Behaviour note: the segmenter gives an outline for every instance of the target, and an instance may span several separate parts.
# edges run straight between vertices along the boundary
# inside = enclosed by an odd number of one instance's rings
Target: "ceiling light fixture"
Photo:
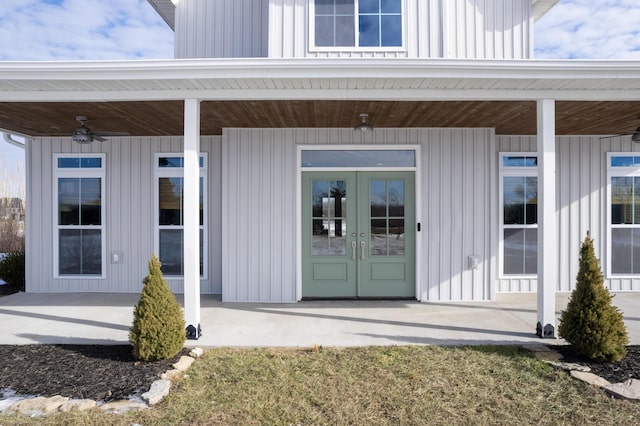
[[[362,122],[354,127],[354,131],[360,131],[365,132],[370,130],[372,131],[375,129],[369,124],[368,123],[369,115],[365,113],[359,115],[361,121]]]

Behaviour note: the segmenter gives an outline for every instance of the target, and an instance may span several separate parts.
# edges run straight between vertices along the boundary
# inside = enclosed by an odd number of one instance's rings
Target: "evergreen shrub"
[[[4,280],[7,284],[15,287],[22,291],[25,291],[25,253],[15,252],[13,253],[8,253],[0,262],[0,279]]]
[[[562,311],[558,330],[561,337],[571,344],[576,352],[593,360],[601,362],[612,362],[624,358],[628,341],[628,337],[622,314],[612,303],[612,296],[604,285],[604,280],[599,261],[595,255],[593,242],[588,233],[580,249],[579,270],[576,282],[576,287],[572,293],[566,310]]]
[[[133,324],[129,334],[129,340],[133,347],[133,354],[136,359],[146,361],[153,361],[171,358],[182,349],[186,339],[185,324],[182,309],[168,285],[161,272],[161,265],[156,256],[152,255],[149,264],[149,273],[143,281],[144,285],[139,302],[135,307]]]

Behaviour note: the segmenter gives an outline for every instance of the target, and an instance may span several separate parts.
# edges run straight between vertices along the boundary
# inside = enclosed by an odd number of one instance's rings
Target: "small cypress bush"
[[[8,253],[0,262],[0,279],[4,280],[9,285],[14,286],[17,290],[25,291],[25,253],[14,252],[16,253]]]
[[[604,279],[599,262],[595,255],[593,242],[588,233],[581,247],[576,287],[572,293],[566,310],[562,311],[558,330],[561,337],[571,344],[576,352],[593,360],[601,362],[612,362],[624,358],[628,341],[628,337],[622,314],[612,303],[612,296],[604,285]]]
[[[143,281],[144,285],[139,302],[135,307],[133,324],[129,334],[129,340],[133,347],[133,355],[135,359],[146,361],[153,361],[171,358],[181,350],[186,340],[184,316],[181,307],[175,298],[161,272],[161,264],[154,254],[149,262],[149,273]]]

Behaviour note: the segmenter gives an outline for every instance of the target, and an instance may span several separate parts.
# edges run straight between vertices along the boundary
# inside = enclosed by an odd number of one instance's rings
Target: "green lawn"
[[[600,390],[573,379],[534,358],[529,352],[518,347],[433,347],[385,347],[307,350],[267,349],[212,349],[193,365],[188,375],[163,402],[153,409],[121,416],[101,414],[97,412],[64,414],[34,420],[39,424],[140,424],[145,426],[154,424],[239,425],[264,424],[284,425],[361,424],[546,424],[550,425],[571,424],[637,425],[640,421],[640,404],[612,399]],[[26,418],[0,416],[0,425],[28,422]]]

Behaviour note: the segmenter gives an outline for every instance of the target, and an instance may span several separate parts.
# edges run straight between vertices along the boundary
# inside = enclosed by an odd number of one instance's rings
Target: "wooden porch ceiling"
[[[301,101],[203,101],[201,108],[201,134],[206,135],[220,135],[222,128],[271,128],[326,127],[349,128],[359,123],[359,113],[369,113],[371,125],[377,128],[432,127],[484,127],[495,128],[497,134],[532,135],[536,133],[536,103],[531,101],[328,101],[305,100]],[[0,128],[32,136],[69,136],[78,125],[74,118],[78,115],[85,115],[90,119],[88,126],[95,131],[123,131],[135,136],[181,135],[183,131],[183,101],[142,101],[138,102],[118,102],[78,103],[34,102],[0,103]],[[634,131],[640,124],[640,101],[558,101],[556,105],[556,133],[560,135],[620,134]]]

